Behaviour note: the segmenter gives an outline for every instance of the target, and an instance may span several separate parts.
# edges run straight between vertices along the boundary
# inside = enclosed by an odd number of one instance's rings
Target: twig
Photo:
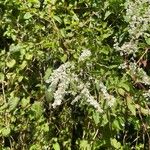
[[[99,131],[99,130],[98,128],[93,138],[93,141],[95,139]]]
[[[149,48],[146,48],[145,52],[144,52],[137,62],[137,64],[141,61],[145,54],[148,52]]]

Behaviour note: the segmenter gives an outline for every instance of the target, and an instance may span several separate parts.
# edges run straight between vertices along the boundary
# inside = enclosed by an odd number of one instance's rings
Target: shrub
[[[150,73],[149,68],[150,60],[150,4],[149,0],[126,1],[122,0],[93,1],[87,0],[75,1],[77,0],[45,0],[41,1],[37,0],[2,0],[0,3],[0,59],[0,148],[3,150],[9,149],[50,150],[69,149],[74,150],[79,149],[83,150],[114,149],[150,149],[150,113],[149,109],[150,89]]]

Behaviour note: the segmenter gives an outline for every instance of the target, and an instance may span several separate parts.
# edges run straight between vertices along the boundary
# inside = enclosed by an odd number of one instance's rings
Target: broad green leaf
[[[28,97],[29,98],[24,98],[20,101],[22,102],[20,103],[23,108],[27,106],[29,103],[30,105],[30,98]]]
[[[150,45],[150,38],[146,38],[145,40],[148,45]]]
[[[24,15],[24,19],[28,20],[28,19],[32,17],[32,15],[28,12]]]
[[[43,110],[42,103],[40,102],[34,102],[34,103],[31,108],[31,109],[35,114],[37,118],[41,116],[43,112]]]
[[[29,0],[29,2],[34,3],[39,3],[39,0]]]
[[[20,99],[17,97],[10,97],[8,102],[9,106],[9,107],[10,110],[14,110],[17,106],[19,102]]]
[[[48,132],[49,131],[49,127],[48,123],[45,123],[42,128],[43,128],[44,132]]]
[[[26,53],[25,57],[27,60],[31,60],[33,56],[33,54],[31,53]]]
[[[90,145],[87,140],[81,140],[80,143],[80,148],[84,150],[91,150],[90,147]]]
[[[13,59],[7,62],[6,63],[7,67],[12,68],[13,68],[16,63],[16,61],[17,60]]]
[[[105,113],[102,117],[102,126],[104,126],[108,123],[108,119],[106,114]]]
[[[50,76],[52,72],[52,69],[50,68],[48,68],[45,72],[44,80],[46,81],[46,79],[47,81]]]
[[[60,148],[59,143],[57,143],[53,144],[53,146],[54,150],[60,150]]]
[[[129,92],[130,91],[130,87],[127,83],[121,82],[119,83],[119,87],[121,87],[125,89],[125,90]]]
[[[41,148],[42,147],[38,144],[34,144],[28,149],[31,150],[40,150]]]
[[[4,81],[4,74],[0,72],[0,82],[3,81]]]
[[[61,57],[61,60],[64,64],[67,60],[67,54],[65,54]]]
[[[4,127],[6,128],[2,128],[0,132],[1,132],[1,133],[4,137],[8,137],[11,131],[12,130],[8,127]]]
[[[18,78],[18,82],[21,82],[23,80],[23,76],[19,76]]]
[[[119,122],[117,119],[115,119],[112,124],[113,128],[119,130],[117,129],[121,129]]]
[[[55,20],[60,23],[62,22],[61,18],[58,16],[55,15],[53,16],[54,20]]]
[[[46,100],[47,102],[51,102],[53,98],[53,91],[46,90],[45,94]]]
[[[27,61],[23,61],[21,65],[18,67],[21,67],[19,68],[23,70],[27,65]]]
[[[118,88],[118,93],[123,96],[125,95],[125,90],[121,88]]]
[[[105,21],[111,13],[110,11],[106,11],[104,19]]]
[[[111,141],[111,145],[118,150],[121,148],[121,143],[119,142],[115,139],[110,138],[112,139],[109,141]]]
[[[100,122],[100,117],[98,112],[94,112],[96,113],[93,113],[93,118],[96,125]]]
[[[130,111],[131,111],[132,115],[136,116],[134,115],[136,115],[136,106],[134,104],[132,99],[130,99],[132,98],[128,96],[127,99],[127,106]]]

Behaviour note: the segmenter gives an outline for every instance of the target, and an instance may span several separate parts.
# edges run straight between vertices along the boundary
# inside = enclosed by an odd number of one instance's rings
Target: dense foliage
[[[5,150],[58,150],[62,149],[67,150],[111,150],[116,149],[120,150],[141,149],[147,150],[150,149],[150,58],[150,0],[84,0],[0,0],[0,149]]]

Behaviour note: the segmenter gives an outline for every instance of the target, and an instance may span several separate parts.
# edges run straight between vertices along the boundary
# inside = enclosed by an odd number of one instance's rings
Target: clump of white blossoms
[[[103,112],[99,104],[92,95],[91,95],[87,85],[82,82],[78,77],[72,70],[74,69],[74,64],[69,62],[66,63],[61,65],[58,69],[54,70],[54,71],[46,82],[50,84],[48,88],[48,92],[52,93],[54,101],[52,104],[53,108],[55,108],[60,105],[61,105],[64,100],[65,103],[65,95],[67,94],[71,94],[75,97],[74,98],[71,103],[72,104],[73,104],[78,101],[84,100],[92,106],[99,112]],[[77,87],[75,89],[70,87],[72,84]]]
[[[91,55],[91,51],[87,49],[83,50],[79,58],[79,62],[82,61],[83,61],[90,57]]]
[[[150,24],[150,1],[148,0],[139,0],[133,1],[129,0],[125,3],[127,4],[126,7],[126,19],[128,20],[129,24],[129,31],[130,37],[135,38],[133,39],[137,39],[141,36],[144,36],[145,32],[148,31],[149,27],[150,27],[149,22]]]
[[[129,74],[133,77],[137,76],[136,77],[136,82],[140,82],[145,84],[146,85],[150,85],[150,78],[147,74],[143,69],[138,67],[136,63],[130,63],[129,66]]]
[[[148,0],[138,0],[134,1],[130,0],[127,0],[125,4],[126,12],[126,14],[125,19],[127,23],[128,21],[128,29],[129,37],[127,42],[125,42],[120,46],[116,38],[115,39],[114,43],[115,42],[114,47],[118,52],[119,50],[121,55],[131,54],[135,55],[135,54],[138,50],[139,38],[142,37],[140,38],[150,37],[149,31],[150,25],[150,1]]]
[[[147,92],[143,93],[143,96],[147,99],[145,100],[150,100],[150,88]]]
[[[54,103],[52,105],[54,108],[59,105],[61,105],[62,102],[66,93],[66,91],[69,85],[69,79],[70,81],[69,74],[68,75],[66,71],[68,70],[67,69],[71,68],[73,66],[69,63],[64,63],[66,64],[62,64],[58,69],[54,70],[50,77],[49,78],[46,82],[46,83],[50,83],[48,90],[48,92],[53,93],[54,97]]]
[[[81,91],[78,96],[74,97],[76,98],[71,102],[72,106],[75,102],[77,102],[81,99],[86,99],[87,102],[95,108],[98,112],[102,113],[103,111],[101,108],[99,104],[90,93],[89,90],[90,89],[88,89],[86,84],[80,83],[78,86],[79,91]]]
[[[107,104],[110,108],[111,107],[115,104],[115,98],[112,94],[111,96],[107,91],[107,89],[105,85],[101,82],[99,85],[102,92],[105,100],[107,100]]]

